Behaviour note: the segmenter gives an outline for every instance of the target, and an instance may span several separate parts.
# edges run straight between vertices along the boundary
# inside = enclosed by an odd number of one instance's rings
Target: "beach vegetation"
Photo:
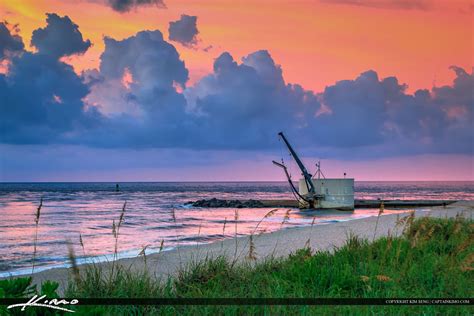
[[[165,280],[159,280],[145,271],[138,272],[118,265],[113,271],[103,269],[101,265],[91,264],[82,269],[80,275],[73,273],[69,285],[64,294],[70,298],[108,298],[453,298],[469,298],[474,296],[474,269],[473,265],[474,241],[474,221],[459,216],[449,219],[423,217],[417,219],[412,214],[399,220],[399,225],[403,225],[403,232],[398,236],[391,235],[371,241],[350,235],[345,244],[331,251],[314,251],[308,247],[296,251],[288,257],[255,260],[254,255],[258,250],[252,240],[252,258],[244,258],[237,264],[230,258],[219,256],[190,264],[176,275]],[[201,315],[216,314],[225,315],[248,314],[298,314],[403,315],[407,314],[442,315],[473,314],[472,306],[283,306],[214,306],[73,306],[79,315]],[[7,282],[23,282],[20,295],[27,295],[30,283],[26,282],[24,277],[19,281],[7,280],[0,284],[0,294],[12,286]]]

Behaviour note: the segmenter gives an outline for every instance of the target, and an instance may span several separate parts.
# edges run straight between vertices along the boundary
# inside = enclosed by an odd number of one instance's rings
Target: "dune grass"
[[[419,298],[473,297],[474,271],[474,221],[458,217],[454,219],[414,218],[407,217],[400,222],[406,225],[402,236],[381,238],[372,242],[351,236],[344,246],[332,252],[313,252],[308,248],[298,250],[287,258],[271,259],[257,263],[249,261],[242,264],[235,264],[222,256],[193,264],[165,282],[157,282],[155,278],[145,273],[139,274],[124,270],[116,270],[113,275],[105,275],[98,266],[91,266],[83,276],[80,282],[72,282],[66,293],[68,297],[118,297],[221,298],[225,297],[278,298],[298,297],[363,298],[388,298],[392,297]],[[93,310],[78,307],[78,312],[104,314],[161,314],[168,315],[183,314],[194,315],[219,314],[227,315],[240,314],[280,314],[284,313],[323,314],[345,313],[350,314],[393,314],[404,315],[409,313],[422,314],[473,314],[473,308],[466,306],[350,306],[274,306],[270,307],[246,306],[189,306],[175,307],[97,307]]]
[[[64,296],[71,298],[117,298],[310,298],[426,298],[473,297],[474,271],[474,222],[459,216],[453,219],[425,218],[415,219],[412,214],[399,220],[398,224],[403,231],[400,237],[389,236],[372,241],[364,240],[350,235],[345,245],[331,252],[324,251],[314,252],[309,248],[301,249],[286,258],[272,258],[258,262],[251,260],[251,246],[245,262],[237,264],[231,258],[219,257],[193,263],[168,280],[159,280],[145,272],[133,272],[118,266],[111,271],[103,270],[100,265],[90,264],[79,274],[74,273]],[[149,306],[76,306],[76,315],[198,315],[217,314],[224,315],[247,314],[293,314],[404,315],[408,314],[427,315],[456,315],[473,314],[474,310],[471,306],[165,306],[161,307]],[[0,280],[0,297],[13,297],[3,285]]]

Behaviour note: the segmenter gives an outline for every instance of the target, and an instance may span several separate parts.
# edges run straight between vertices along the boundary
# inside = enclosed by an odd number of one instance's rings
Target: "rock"
[[[189,202],[185,204],[190,205],[197,207],[220,208],[253,208],[264,207],[262,202],[251,199],[246,201],[234,200],[223,200],[214,198],[207,200],[200,200],[193,202]]]

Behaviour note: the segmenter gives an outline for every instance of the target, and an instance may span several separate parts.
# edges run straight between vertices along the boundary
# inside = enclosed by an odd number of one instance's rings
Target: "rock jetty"
[[[225,200],[213,198],[211,199],[205,199],[192,202],[188,202],[185,204],[195,207],[218,208],[260,208],[266,206],[262,202],[252,199],[243,201],[237,200]]]

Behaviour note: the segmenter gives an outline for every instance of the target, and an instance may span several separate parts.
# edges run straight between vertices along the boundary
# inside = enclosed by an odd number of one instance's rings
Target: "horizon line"
[[[148,181],[141,181],[136,181],[0,181],[0,184],[16,184],[29,183],[33,184],[50,183],[111,183],[115,184],[126,183],[267,183],[271,182],[278,183],[286,183],[286,180],[221,180],[223,181],[215,180],[210,181],[198,180],[170,180]],[[354,183],[355,182],[474,182],[474,179],[468,180],[358,180],[354,179]],[[328,179],[352,179],[354,178],[325,178]],[[298,181],[292,181],[297,183]]]

